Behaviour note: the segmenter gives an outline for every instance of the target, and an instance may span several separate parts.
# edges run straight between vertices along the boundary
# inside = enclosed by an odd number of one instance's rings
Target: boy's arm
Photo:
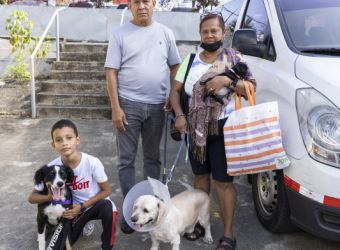
[[[99,201],[109,196],[112,192],[111,188],[108,181],[104,181],[106,182],[98,183],[99,187],[100,185],[101,191],[91,198],[85,202],[83,204],[84,207],[87,208],[92,206]]]
[[[103,199],[109,196],[112,192],[111,188],[108,181],[104,181],[106,182],[98,183],[101,189],[101,191],[99,192],[94,196],[85,202],[83,203],[83,207],[86,208],[93,206],[94,204]],[[73,208],[68,210],[64,212],[63,216],[68,219],[72,219],[81,213],[81,205],[79,204],[73,204]]]
[[[28,198],[28,202],[32,204],[39,204],[49,202],[53,200],[52,194],[50,192],[46,195],[40,194],[38,190],[34,189],[33,189]]]

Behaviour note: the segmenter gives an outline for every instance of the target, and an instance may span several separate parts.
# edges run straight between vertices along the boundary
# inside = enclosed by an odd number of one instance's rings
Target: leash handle
[[[166,168],[164,168],[163,179],[163,183],[167,186],[170,181],[171,181],[173,172],[179,158],[179,156],[182,150],[183,145],[185,141],[186,140],[182,139],[181,143],[178,149],[175,160],[169,172],[170,173],[166,173]]]
[[[186,144],[187,142],[186,147],[186,152],[185,161],[187,164],[189,157],[189,153],[190,143],[189,138],[190,140],[189,136],[190,132],[189,134],[189,127],[186,135]]]
[[[164,150],[163,159],[163,168],[162,183],[164,183],[165,184],[167,179],[166,172],[166,163],[167,157],[166,159],[167,147],[167,140],[168,128],[168,124],[169,114],[170,113],[166,112],[165,123],[164,140],[164,147],[163,152]]]

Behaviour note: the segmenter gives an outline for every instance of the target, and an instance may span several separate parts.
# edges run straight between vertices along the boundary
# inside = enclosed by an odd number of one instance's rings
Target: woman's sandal
[[[235,250],[236,246],[236,238],[232,239],[225,236],[224,236],[220,239],[219,243],[215,249],[216,250]]]
[[[194,231],[191,233],[186,232],[186,233],[183,234],[183,237],[187,239],[187,240],[194,241],[205,235],[205,231],[203,227],[198,223],[197,223],[194,228]]]

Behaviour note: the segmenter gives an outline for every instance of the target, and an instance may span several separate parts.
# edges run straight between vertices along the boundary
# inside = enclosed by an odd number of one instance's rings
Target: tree
[[[24,11],[18,10],[11,12],[10,16],[6,19],[6,30],[9,31],[10,40],[9,41],[11,45],[12,49],[12,53],[14,54],[14,65],[9,67],[10,75],[11,77],[22,80],[28,79],[30,76],[27,63],[25,61],[25,49],[28,47],[31,40],[31,34],[33,26],[32,22],[28,20],[28,14]]]
[[[5,29],[9,32],[9,41],[11,45],[11,49],[14,56],[14,64],[9,67],[10,77],[21,80],[26,80],[30,78],[30,73],[28,69],[28,65],[26,62],[25,52],[28,50],[31,54],[40,38],[38,37],[32,37],[33,22],[28,19],[28,13],[20,10],[16,10],[11,12],[9,16],[6,20],[6,25]],[[50,47],[50,43],[45,41],[40,49],[37,54],[37,58],[45,58]]]
[[[197,9],[201,10],[200,9],[202,8],[204,12],[206,9],[206,8],[210,6],[210,10],[211,10],[213,6],[214,7],[218,6],[219,2],[219,0],[196,0],[197,5],[196,3]]]
[[[163,10],[169,11],[174,7],[176,7],[177,0],[159,0],[158,3],[158,4],[162,11]]]

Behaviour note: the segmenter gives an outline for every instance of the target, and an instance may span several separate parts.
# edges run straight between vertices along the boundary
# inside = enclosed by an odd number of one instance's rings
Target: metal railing
[[[31,84],[31,106],[32,118],[36,118],[36,103],[35,82],[35,62],[34,62],[36,55],[44,40],[47,34],[47,33],[52,25],[53,22],[56,18],[56,61],[60,61],[60,56],[59,35],[59,12],[65,9],[66,9],[66,7],[62,7],[55,10],[55,11],[52,16],[34,50],[30,57],[30,64]]]

